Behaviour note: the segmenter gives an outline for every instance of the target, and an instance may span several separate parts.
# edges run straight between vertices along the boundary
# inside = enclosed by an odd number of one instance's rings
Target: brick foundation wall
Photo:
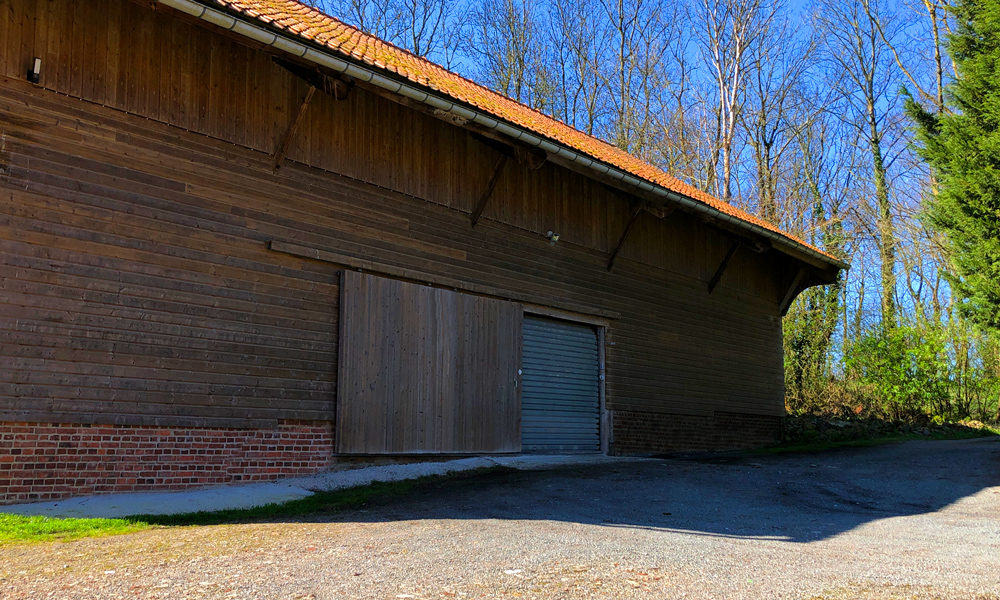
[[[781,417],[772,416],[717,412],[712,416],[698,416],[614,410],[611,415],[612,431],[612,444],[611,453],[615,455],[639,455],[683,451],[718,451],[760,447],[780,441],[781,433]]]
[[[276,429],[244,429],[0,422],[0,504],[48,500],[90,494],[182,489],[207,485],[272,480],[284,477],[312,474],[330,468],[333,440],[332,424],[327,422],[282,421]]]

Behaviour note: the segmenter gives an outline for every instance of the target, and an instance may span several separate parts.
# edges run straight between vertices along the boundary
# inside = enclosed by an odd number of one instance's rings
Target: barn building
[[[784,410],[781,315],[805,287],[833,282],[845,263],[592,137],[291,0],[0,0],[0,503],[109,492],[171,489],[314,473],[357,458],[554,452],[636,454],[749,447],[776,439]]]

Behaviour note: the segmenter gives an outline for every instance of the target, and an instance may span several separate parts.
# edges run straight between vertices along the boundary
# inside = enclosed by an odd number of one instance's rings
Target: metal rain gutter
[[[846,262],[828,257],[814,249],[757,225],[732,216],[706,204],[643,180],[561,145],[555,144],[523,129],[498,120],[483,113],[427,93],[415,87],[384,76],[366,67],[345,61],[329,53],[319,51],[288,36],[276,34],[261,26],[192,0],[155,0],[156,2],[263,44],[355,78],[461,118],[473,122],[597,172],[721,221],[727,222],[776,243],[787,246],[823,262],[844,269],[851,268]]]

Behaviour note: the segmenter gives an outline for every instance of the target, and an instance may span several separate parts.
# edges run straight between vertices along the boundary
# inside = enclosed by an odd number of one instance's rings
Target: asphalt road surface
[[[478,598],[899,599],[1000,600],[1000,439],[919,442],[811,454],[726,456],[658,459],[539,472],[505,472],[444,484],[387,504],[338,515],[334,520],[158,529],[111,538],[0,547],[0,598]]]

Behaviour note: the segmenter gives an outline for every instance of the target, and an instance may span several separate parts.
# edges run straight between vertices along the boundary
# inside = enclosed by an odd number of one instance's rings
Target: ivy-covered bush
[[[922,330],[906,325],[884,329],[876,328],[863,334],[846,349],[844,360],[846,382],[863,412],[891,419],[911,419],[919,416],[949,413],[950,362],[944,341],[935,329]]]

